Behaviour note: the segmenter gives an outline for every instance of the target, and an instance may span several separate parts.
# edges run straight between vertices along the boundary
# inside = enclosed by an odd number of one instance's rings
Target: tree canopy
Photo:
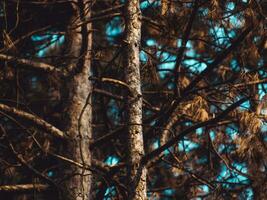
[[[8,199],[99,199],[103,200],[118,199],[158,199],[162,200],[181,199],[265,199],[267,187],[267,64],[267,37],[266,30],[267,2],[259,0],[132,0],[101,0],[97,1],[65,0],[2,0],[0,6],[0,195]]]

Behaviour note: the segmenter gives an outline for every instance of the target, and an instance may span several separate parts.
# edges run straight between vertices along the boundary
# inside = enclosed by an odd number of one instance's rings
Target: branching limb
[[[164,151],[170,147],[175,144],[187,135],[199,128],[204,127],[208,125],[213,124],[219,121],[229,114],[232,111],[247,100],[247,98],[244,98],[234,103],[226,109],[216,117],[211,119],[194,125],[185,130],[178,135],[174,137],[174,138],[170,140],[165,144],[161,146],[157,149],[146,155],[142,158],[142,164],[145,165],[149,162],[151,161],[158,156]]]

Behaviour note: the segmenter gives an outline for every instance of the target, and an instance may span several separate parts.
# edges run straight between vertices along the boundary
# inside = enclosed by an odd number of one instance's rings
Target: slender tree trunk
[[[66,131],[71,138],[68,142],[65,152],[74,160],[82,164],[91,165],[91,154],[89,150],[89,144],[92,132],[91,127],[92,110],[91,107],[91,95],[92,89],[91,84],[88,78],[90,76],[91,60],[92,35],[89,31],[91,25],[83,22],[90,18],[91,3],[78,0],[73,5],[75,12],[71,29],[72,31],[70,35],[70,56],[76,58],[77,60],[73,60],[72,65],[69,69],[73,69],[73,76],[68,81],[69,99],[67,111],[66,127]],[[76,166],[72,166],[71,169],[68,169],[67,174],[71,174],[71,176],[66,183],[66,194],[68,196],[63,199],[78,200],[88,200],[89,198],[91,183],[91,173]]]
[[[128,124],[129,128],[128,133],[128,177],[129,199],[143,200],[146,199],[146,169],[140,165],[140,161],[144,153],[144,146],[142,130],[142,97],[141,93],[139,52],[141,35],[141,14],[139,6],[139,0],[128,0],[126,3],[125,18],[126,27],[125,62],[125,71],[126,81],[130,88],[128,102]]]

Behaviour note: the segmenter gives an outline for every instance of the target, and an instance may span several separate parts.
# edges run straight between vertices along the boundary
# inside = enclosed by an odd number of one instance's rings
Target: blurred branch
[[[220,64],[223,60],[227,58],[230,53],[235,50],[238,46],[246,37],[253,29],[254,28],[251,24],[251,26],[247,27],[237,38],[231,45],[230,47],[229,47],[216,57],[212,63],[207,66],[207,68],[198,75],[185,89],[185,90],[181,92],[184,94],[191,90],[192,89],[207,75]]]
[[[178,88],[179,88],[177,84],[178,84],[178,78],[180,69],[180,65],[183,59],[185,50],[186,50],[186,46],[190,36],[193,25],[194,20],[195,22],[195,17],[197,16],[197,12],[199,8],[198,1],[196,0],[194,3],[194,7],[192,12],[191,14],[185,30],[182,37],[182,44],[177,53],[177,57],[175,66],[174,70],[175,74],[175,82],[176,88],[175,93],[177,93],[177,91],[179,96]]]
[[[126,101],[126,98],[122,96],[118,95],[112,93],[101,89],[95,88],[92,90],[96,93],[101,94],[108,97],[121,101]],[[143,100],[144,107],[151,110],[155,112],[157,112],[161,109],[152,105],[146,100],[143,97],[142,101]]]
[[[128,85],[124,82],[120,80],[106,77],[99,78],[95,77],[90,76],[92,77],[89,77],[89,80],[93,80],[97,81],[106,82],[113,83],[113,84],[122,86],[130,91],[130,89]]]
[[[61,70],[57,67],[46,63],[34,61],[29,59],[19,58],[17,58],[13,56],[2,54],[0,54],[0,60],[9,62],[13,62],[20,65],[24,65],[25,67],[42,71],[47,73],[56,72],[61,72]]]
[[[12,143],[9,140],[9,146],[12,152],[18,161],[20,163],[24,166],[30,171],[32,172],[38,177],[45,181],[52,186],[55,186],[53,187],[57,188],[57,186],[54,181],[47,176],[40,172],[31,165],[23,158],[22,154],[18,153],[15,149]]]
[[[124,131],[125,129],[124,125],[123,127],[120,127],[103,136],[95,140],[91,143],[89,148],[92,150],[93,149],[98,146],[102,145],[103,144],[109,140],[114,139],[112,138],[118,137],[123,133],[123,129]]]
[[[1,104],[0,102],[0,111],[2,111],[6,113],[11,114],[24,119],[32,123],[33,123],[43,129],[49,133],[50,133],[56,137],[60,138],[64,138],[66,137],[65,133],[60,130],[54,126],[37,116],[26,112],[15,108],[14,107],[10,107],[4,104]]]
[[[93,12],[93,17],[94,17],[105,14],[112,11],[123,8],[124,6],[124,4],[119,4],[121,5],[114,6],[110,8],[96,12]]]
[[[219,121],[229,114],[232,111],[243,103],[247,100],[247,98],[243,98],[238,101],[234,103],[226,109],[216,117],[211,119],[194,125],[186,129],[165,144],[161,146],[155,150],[145,155],[142,159],[143,166],[144,165],[148,164],[149,161],[151,161],[161,154],[164,151],[170,147],[175,144],[187,135],[199,128],[204,127],[208,125],[213,124]]]
[[[31,184],[25,184],[9,185],[4,185],[0,186],[0,192],[15,192],[30,191],[35,190],[40,191],[47,190],[49,187],[49,185],[43,184],[37,184],[33,183]]]

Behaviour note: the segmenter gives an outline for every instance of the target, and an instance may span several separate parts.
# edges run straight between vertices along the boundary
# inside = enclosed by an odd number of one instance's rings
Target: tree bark
[[[91,2],[76,0],[74,5],[74,13],[70,36],[70,50],[69,54],[73,58],[72,63],[70,68],[73,69],[71,80],[68,80],[69,100],[66,115],[66,131],[71,138],[67,143],[66,147],[64,150],[68,157],[79,163],[83,164],[85,166],[91,166],[91,154],[89,148],[92,133],[91,126],[92,113],[91,104],[91,99],[92,87],[88,77],[90,76],[91,60],[92,36],[89,32],[91,25],[90,23],[83,23],[90,18]],[[64,195],[64,199],[77,200],[88,200],[89,198],[91,183],[91,173],[87,169],[73,165],[67,170],[66,174],[71,174],[71,176],[65,183],[66,195]]]
[[[126,2],[125,13],[125,21],[126,27],[125,32],[126,36],[125,43],[125,74],[126,82],[129,87],[129,94],[127,103],[128,105],[128,161],[128,177],[129,199],[142,200],[146,199],[146,170],[140,163],[141,159],[144,154],[144,146],[142,130],[142,97],[141,93],[139,52],[141,35],[141,12],[139,6],[139,0],[130,0]]]

